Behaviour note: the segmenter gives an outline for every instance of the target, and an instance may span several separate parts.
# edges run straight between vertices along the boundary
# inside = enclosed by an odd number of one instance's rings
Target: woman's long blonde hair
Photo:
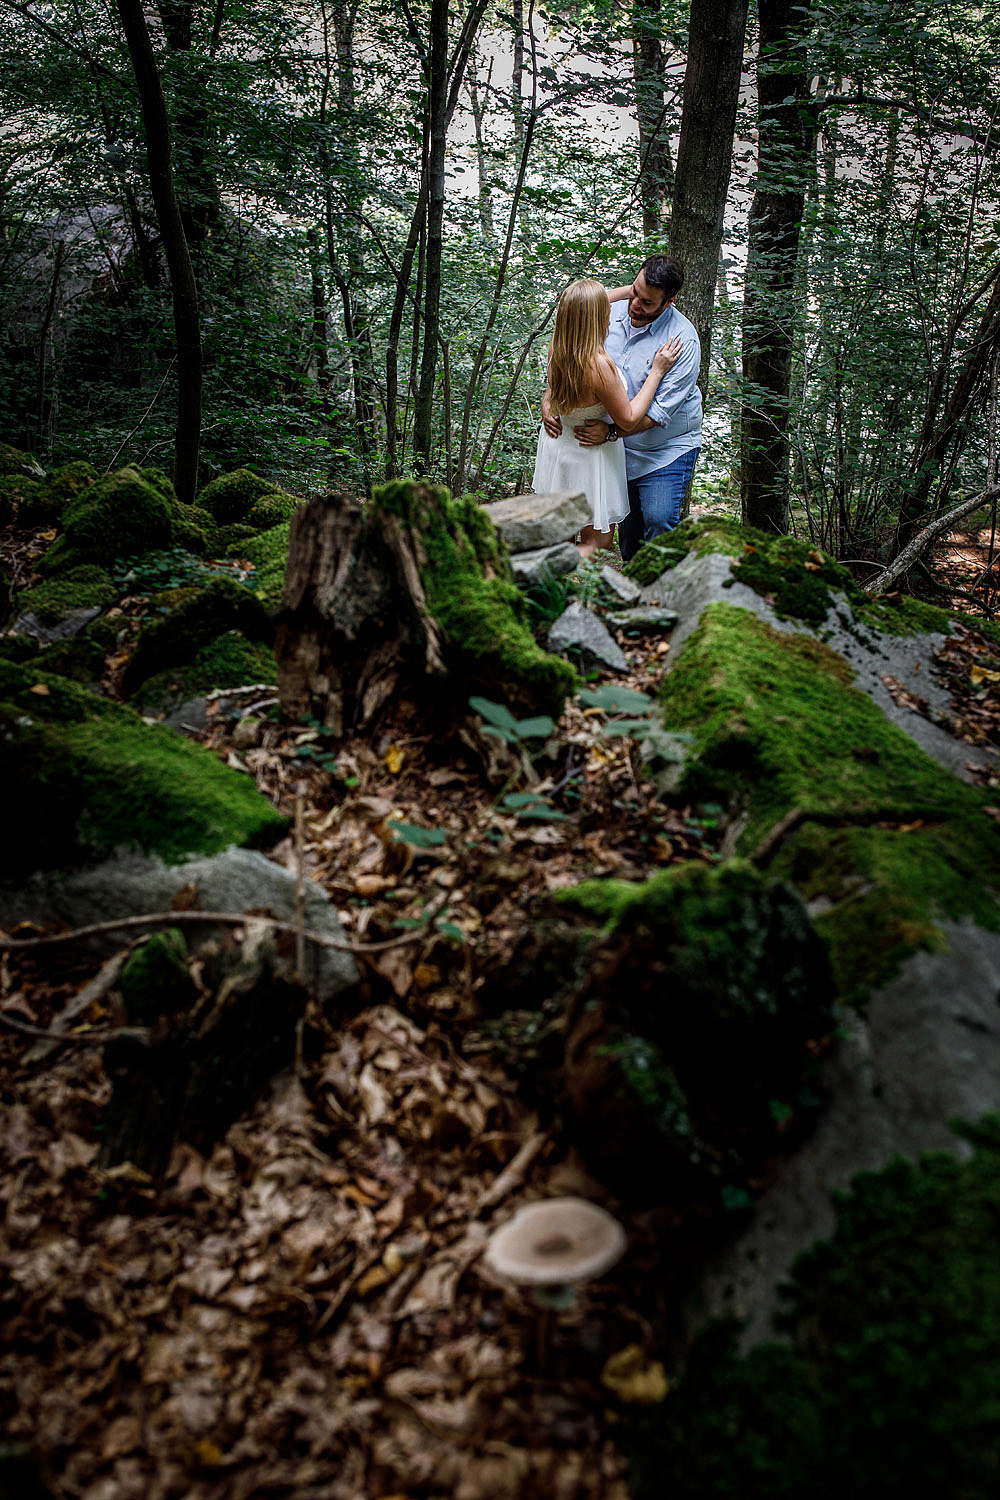
[[[570,284],[562,295],[557,309],[555,326],[549,353],[548,378],[550,402],[556,412],[568,412],[592,403],[594,388],[594,364],[603,347],[610,319],[610,302],[605,288],[595,280],[583,279]]]

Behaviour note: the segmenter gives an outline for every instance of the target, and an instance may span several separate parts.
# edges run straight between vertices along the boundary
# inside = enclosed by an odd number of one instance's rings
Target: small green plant
[[[521,745],[530,740],[544,739],[554,732],[555,724],[550,716],[540,716],[519,720],[504,706],[480,697],[471,697],[468,704],[485,721],[482,726],[482,733],[501,739],[512,745]]]
[[[112,576],[121,590],[136,594],[152,594],[175,588],[201,584],[214,577],[223,576],[241,581],[231,566],[213,564],[182,548],[170,548],[162,551],[119,559],[111,569]]]

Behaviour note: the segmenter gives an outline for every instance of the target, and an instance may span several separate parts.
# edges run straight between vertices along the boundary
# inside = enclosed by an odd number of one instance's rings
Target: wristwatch
[[[619,430],[614,422],[607,423],[608,429],[608,438],[605,440],[617,440],[620,436]]]

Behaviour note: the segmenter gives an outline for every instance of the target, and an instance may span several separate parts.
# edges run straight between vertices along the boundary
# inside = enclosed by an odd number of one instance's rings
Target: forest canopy
[[[0,256],[0,425],[6,440],[52,464],[84,456],[99,467],[174,463],[179,494],[244,463],[300,490],[357,487],[416,471],[489,498],[523,489],[530,475],[553,306],[566,282],[583,274],[620,284],[652,249],[679,252],[692,270],[680,301],[712,348],[702,373],[710,412],[696,486],[702,495],[742,496],[744,518],[781,530],[792,526],[846,559],[891,555],[921,524],[995,481],[996,338],[1000,327],[1000,204],[995,181],[998,13],[982,4],[853,0],[585,3],[561,7],[438,0],[211,5],[197,0],[29,3],[0,4]],[[173,229],[158,188],[166,169],[175,198]],[[181,246],[191,282],[184,304]]]

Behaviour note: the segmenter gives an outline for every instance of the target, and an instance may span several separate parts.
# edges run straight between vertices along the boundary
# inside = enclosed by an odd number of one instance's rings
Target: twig
[[[0,952],[32,949],[36,947],[66,944],[115,931],[146,927],[169,926],[199,923],[238,926],[250,921],[265,922],[277,931],[298,935],[296,924],[265,916],[214,912],[170,911],[129,916],[90,925],[67,932],[45,934],[36,938],[16,939],[0,934]],[[352,953],[380,952],[421,939],[428,934],[425,926],[394,938],[375,943],[354,943],[329,937],[307,929],[303,935],[306,940],[324,948]],[[433,914],[428,906],[427,915]]]
[[[87,982],[54,1019],[53,1026],[57,1035],[62,1035],[68,1026],[110,991],[117,983],[128,953],[119,952],[106,961],[96,975]],[[28,1053],[27,1060],[32,1062],[44,1060],[55,1048],[46,1041],[39,1041]]]
[[[20,1020],[6,1011],[0,1011],[0,1024],[27,1036],[44,1040],[48,1045],[43,1056],[55,1048],[65,1045],[103,1045],[109,1041],[126,1038],[146,1043],[152,1034],[149,1028],[139,1027],[114,1028],[78,1033],[41,1028]],[[38,1054],[34,1048],[31,1055],[37,1058]]]
[[[508,1164],[480,1196],[470,1217],[475,1218],[498,1204],[512,1192],[523,1181],[528,1169],[548,1139],[547,1132],[538,1131],[529,1136]]]
[[[1000,496],[1000,489],[986,489],[957,505],[924,528],[904,547],[892,563],[873,578],[861,585],[867,593],[883,593],[910,569],[923,551],[940,535],[960,519]]]
[[[294,835],[296,859],[296,900],[295,905],[296,927],[296,969],[301,976],[305,974],[305,877],[304,836],[304,804],[305,782],[298,780],[295,787],[295,808]]]

